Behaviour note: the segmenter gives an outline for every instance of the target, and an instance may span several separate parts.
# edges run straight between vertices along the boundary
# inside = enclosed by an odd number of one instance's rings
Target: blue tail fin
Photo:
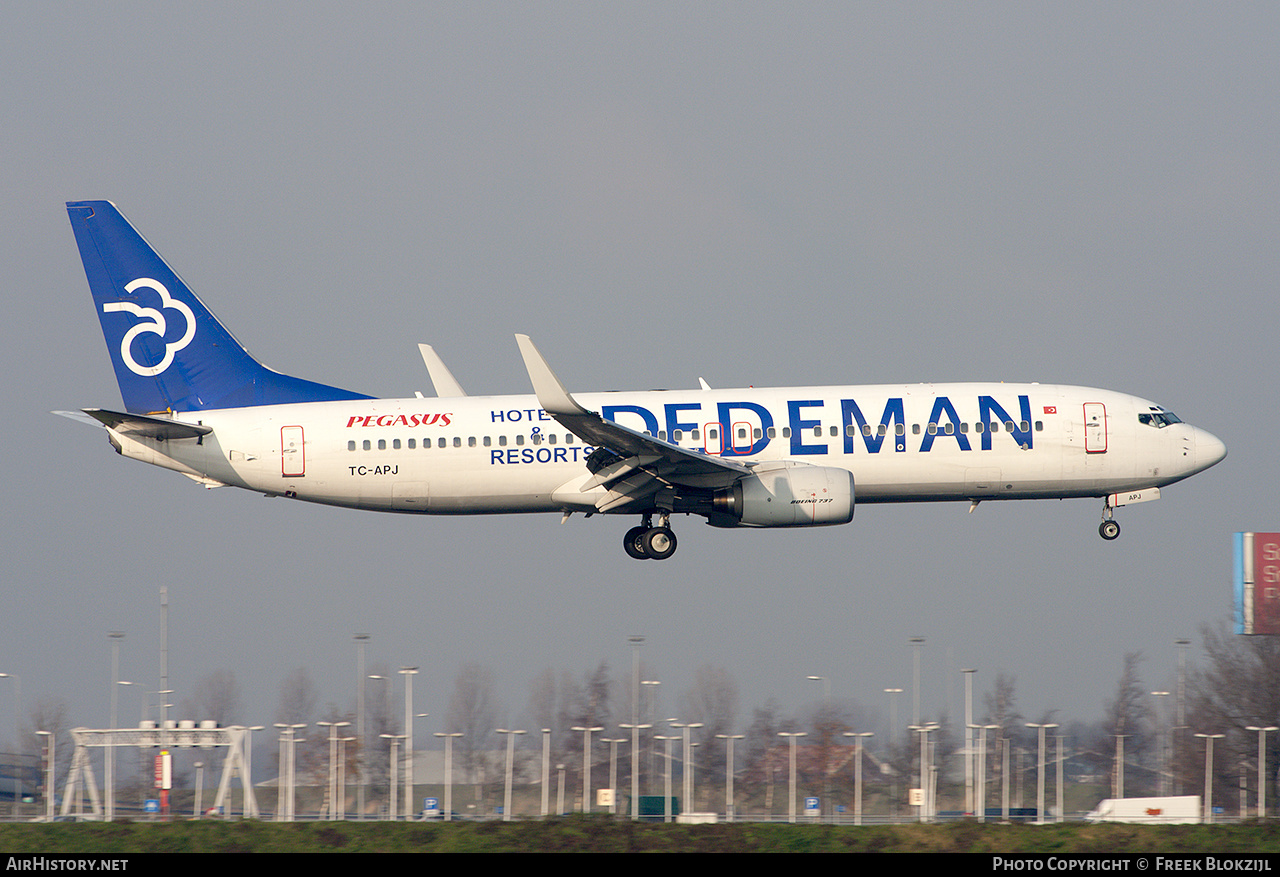
[[[126,409],[140,414],[304,402],[363,399],[367,396],[281,374],[261,365],[233,337],[115,207],[109,201],[81,201],[66,204]]]

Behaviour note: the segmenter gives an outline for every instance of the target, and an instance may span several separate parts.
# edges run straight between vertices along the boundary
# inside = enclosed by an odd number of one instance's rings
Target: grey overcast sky
[[[285,674],[309,667],[324,703],[354,703],[354,632],[370,633],[369,662],[421,665],[414,705],[431,713],[418,734],[438,730],[454,675],[464,660],[490,665],[499,684],[500,721],[522,722],[530,679],[541,669],[629,668],[628,634],[644,634],[647,674],[660,678],[667,715],[701,663],[725,666],[741,687],[740,725],[769,697],[796,711],[820,696],[806,674],[830,676],[833,695],[885,712],[884,687],[911,687],[910,635],[924,635],[924,712],[961,709],[959,668],[976,667],[979,692],[1002,670],[1015,674],[1024,714],[1059,708],[1062,721],[1099,719],[1128,651],[1142,651],[1144,685],[1169,685],[1177,638],[1230,615],[1230,533],[1280,528],[1274,498],[1280,122],[1279,7],[1273,3],[202,3],[12,3],[0,16],[0,129],[5,201],[0,220],[5,279],[3,553],[0,671],[21,675],[23,699],[65,698],[75,725],[108,721],[109,630],[125,630],[121,677],[158,689],[159,586],[170,589],[170,678],[180,700],[210,671],[235,671],[251,722],[272,722]],[[50,415],[49,410],[121,404],[63,202],[111,198],[242,341],[274,369],[380,396],[431,390],[415,344],[432,342],[470,393],[528,392],[512,333],[530,333],[572,390],[813,384],[966,380],[1034,380],[1106,387],[1154,399],[1226,441],[1230,457],[1151,504],[1122,509],[1119,541],[1098,539],[1098,501],[862,507],[851,525],[812,532],[715,531],[694,518],[677,521],[682,549],[669,563],[628,561],[619,545],[630,518],[424,518],[352,512],[215,489],[115,456],[102,433]],[[11,736],[13,696],[0,679],[0,742]],[[126,718],[140,708],[137,688],[122,699]]]

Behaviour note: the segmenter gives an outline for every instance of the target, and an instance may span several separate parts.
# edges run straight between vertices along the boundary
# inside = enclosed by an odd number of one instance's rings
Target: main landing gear
[[[664,560],[672,556],[677,548],[676,536],[669,526],[669,514],[662,514],[659,525],[655,527],[652,523],[652,515],[644,514],[641,525],[628,530],[624,537],[623,546],[629,557],[639,560],[649,559]]]
[[[1104,540],[1111,541],[1116,539],[1120,533],[1120,526],[1117,522],[1113,520],[1113,507],[1105,499],[1102,515],[1103,519],[1099,527],[1099,534]]]

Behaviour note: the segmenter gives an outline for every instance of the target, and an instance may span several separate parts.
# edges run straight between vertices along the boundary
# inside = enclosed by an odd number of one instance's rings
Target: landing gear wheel
[[[629,557],[639,560],[649,559],[644,547],[644,537],[649,528],[638,526],[628,530],[624,536],[623,543],[624,549]]]
[[[1105,540],[1110,541],[1116,539],[1120,532],[1120,526],[1115,520],[1106,520],[1101,523],[1099,527],[1099,534]]]
[[[674,532],[668,528],[660,526],[647,530],[641,540],[645,553],[649,558],[657,560],[664,560],[673,555],[677,547],[677,542]]]

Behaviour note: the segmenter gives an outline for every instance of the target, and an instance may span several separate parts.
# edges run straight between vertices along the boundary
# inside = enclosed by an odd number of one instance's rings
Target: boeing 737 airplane
[[[969,383],[777,388],[674,390],[570,395],[527,336],[516,337],[535,395],[469,397],[430,346],[420,349],[439,396],[385,400],[281,374],[262,366],[245,350],[109,201],[68,202],[68,212],[124,402],[124,411],[97,409],[62,413],[100,425],[119,454],[184,474],[207,487],[230,485],[270,495],[368,510],[430,514],[545,512],[632,515],[641,522],[625,532],[623,547],[631,558],[663,560],[676,551],[671,515],[696,514],[715,527],[807,527],[850,522],[857,503],[968,501],[971,512],[982,501],[1090,497],[1102,499],[1101,536],[1116,539],[1115,507],[1157,499],[1161,489],[1218,463],[1227,454],[1223,442],[1146,399],[1106,390],[1049,384]]]

